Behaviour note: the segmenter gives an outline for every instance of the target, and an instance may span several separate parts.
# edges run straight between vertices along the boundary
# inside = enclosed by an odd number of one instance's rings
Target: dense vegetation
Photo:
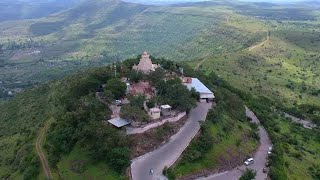
[[[187,7],[181,6],[161,7],[127,3],[117,0],[91,0],[82,2],[78,5],[49,17],[40,19],[9,22],[0,23],[0,79],[5,82],[1,86],[6,95],[9,90],[19,91],[14,88],[21,88],[56,78],[60,78],[65,75],[81,68],[103,65],[128,58],[146,49],[154,55],[177,61],[188,60],[209,56],[215,54],[243,49],[257,43],[263,39],[264,33],[259,31],[247,31],[225,23],[226,19],[234,13],[222,7],[213,6],[203,7]]]
[[[270,158],[270,172],[269,176],[273,179],[315,179],[319,177],[319,162],[317,162],[319,150],[319,140],[320,132],[318,128],[313,130],[305,129],[301,125],[293,123],[289,120],[283,117],[281,113],[273,110],[281,107],[287,107],[281,103],[281,102],[267,98],[263,96],[256,97],[246,92],[239,90],[217,76],[211,74],[211,80],[212,80],[221,87],[225,88],[240,96],[241,98],[251,110],[253,110],[261,122],[268,132],[273,144],[273,152]],[[251,137],[256,137],[253,133]]]
[[[54,0],[50,1],[45,1],[45,2],[37,0],[27,1],[20,1],[2,0],[0,3],[0,22],[4,21],[13,20],[28,19],[32,19],[44,17],[56,12],[66,9],[70,7],[75,4],[77,2],[73,0],[65,1]]]
[[[194,173],[198,173],[206,169],[214,169],[218,167],[226,167],[227,164],[241,163],[257,146],[259,138],[257,135],[257,128],[251,128],[254,126],[246,119],[245,115],[244,102],[238,95],[222,86],[221,85],[222,82],[214,73],[207,77],[200,73],[196,73],[187,67],[185,67],[185,72],[189,75],[195,76],[199,78],[215,92],[217,106],[209,111],[206,122],[201,127],[200,136],[193,140],[184,153],[183,153],[182,158],[171,170],[171,168],[166,171],[171,178],[173,177],[177,178],[194,174]]]
[[[173,169],[168,169],[168,173],[178,177],[207,168],[214,168],[220,165],[215,155],[223,154],[227,148],[237,149],[242,135],[250,138],[247,149],[242,148],[245,154],[251,151],[256,145],[257,136],[253,126],[248,123],[243,116],[243,104],[249,106],[257,115],[270,135],[274,145],[274,152],[270,159],[271,168],[270,175],[273,179],[319,179],[319,129],[309,130],[291,122],[280,115],[279,111],[284,111],[299,117],[308,119],[319,125],[320,121],[319,36],[318,3],[282,5],[217,1],[211,2],[160,7],[126,3],[114,0],[86,1],[68,10],[46,18],[20,21],[4,22],[0,23],[0,98],[9,98],[8,91],[18,92],[23,89],[28,89],[5,103],[0,100],[0,178],[31,179],[39,174],[39,161],[34,151],[33,142],[40,127],[50,119],[54,121],[49,131],[46,147],[50,162],[56,168],[69,169],[67,160],[77,156],[86,159],[87,163],[92,165],[87,172],[96,173],[92,164],[98,163],[101,169],[108,169],[113,177],[108,179],[117,179],[128,162],[129,157],[128,142],[123,136],[107,126],[101,126],[100,120],[109,117],[110,113],[102,103],[96,101],[94,93],[99,86],[112,78],[113,71],[111,67],[97,69],[43,85],[28,90],[30,86],[62,77],[77,70],[95,66],[100,66],[123,59],[146,49],[154,54],[178,61],[195,59],[206,60],[200,67],[201,72],[193,74],[185,67],[186,74],[198,77],[216,93],[218,103],[216,110],[209,113],[208,122],[202,126],[201,134],[187,150],[180,163]],[[160,89],[160,98],[151,100],[147,105],[151,107],[157,102],[172,104],[185,110],[192,108],[197,94],[188,92],[175,80],[167,82],[156,81],[164,76],[163,72],[158,71],[148,77],[130,70],[132,65],[138,63],[139,57],[117,64],[117,71],[135,81],[147,79]],[[25,15],[18,15],[7,7],[0,4],[0,8],[5,8],[0,14],[4,14],[11,19],[45,16],[53,11],[36,7],[31,9],[37,15],[30,15],[21,7]],[[110,101],[121,96],[124,92],[112,91],[115,80],[111,80],[105,92]],[[176,71],[179,67],[175,63],[152,57],[153,62],[162,64],[163,69]],[[136,105],[125,107],[126,114],[143,116],[138,100]],[[260,46],[248,52],[247,48],[266,39],[266,30],[271,38]],[[200,61],[191,61],[189,65],[195,68]],[[98,141],[88,143],[97,138],[109,140],[105,142]],[[181,98],[180,92],[189,98]],[[75,166],[81,168],[82,161]],[[247,129],[254,129],[245,135]],[[101,142],[103,148],[97,148]],[[144,120],[146,116],[137,118]],[[118,140],[113,142],[110,137]],[[5,20],[1,15],[0,21]]]
[[[0,114],[0,152],[0,175],[1,179],[9,177],[16,178],[20,178],[20,174],[24,174],[25,179],[29,179],[33,176],[38,174],[40,165],[36,154],[34,148],[33,140],[37,134],[38,129],[47,119],[50,113],[50,107],[47,102],[48,100],[48,92],[50,88],[47,84],[43,86],[34,88],[19,95],[10,101],[1,103]]]
[[[110,165],[115,171],[122,172],[129,162],[130,152],[127,147],[126,138],[111,127],[102,125],[102,120],[110,115],[105,106],[96,99],[95,92],[99,85],[108,81],[112,76],[109,68],[99,68],[84,73],[80,73],[60,81],[53,82],[30,90],[19,95],[12,100],[1,104],[1,134],[1,177],[18,177],[23,173],[24,179],[30,179],[36,177],[39,172],[39,164],[37,155],[34,152],[34,146],[33,141],[40,126],[51,118],[55,119],[48,132],[45,148],[47,151],[48,157],[51,167],[55,168],[61,157],[70,153],[77,143],[91,158],[94,161],[103,162]]]
[[[255,179],[256,173],[254,170],[250,169],[246,169],[243,174],[239,179],[240,180],[250,180]]]

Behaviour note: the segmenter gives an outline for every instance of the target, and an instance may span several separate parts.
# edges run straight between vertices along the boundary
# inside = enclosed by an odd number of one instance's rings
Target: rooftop
[[[172,107],[169,105],[162,105],[161,108],[166,109],[170,109]]]
[[[129,124],[131,123],[126,120],[119,117],[117,117],[109,120],[108,121],[108,122],[115,126],[119,128]]]
[[[195,88],[196,91],[200,93],[212,94],[214,93],[210,91],[199,79],[195,78],[191,78],[192,81],[190,82],[184,83],[182,84],[186,85],[189,90],[192,90],[190,89]]]
[[[151,108],[150,111],[156,113],[156,112],[160,112],[160,109],[158,108]]]

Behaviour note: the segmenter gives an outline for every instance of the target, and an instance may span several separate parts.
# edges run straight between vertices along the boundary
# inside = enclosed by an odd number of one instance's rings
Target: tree
[[[130,105],[136,107],[141,108],[139,109],[144,109],[144,102],[146,98],[145,97],[143,94],[139,94],[138,96],[129,96]]]
[[[128,72],[128,75],[127,75],[131,82],[138,82],[144,78],[144,77],[143,73],[139,71],[132,70]]]
[[[177,78],[175,79],[169,80],[165,82],[166,81],[160,81],[156,86],[161,103],[171,105],[172,107],[182,111],[188,111],[196,105],[196,101],[195,99],[191,97],[191,93],[187,88],[186,86],[182,85],[181,80]]]
[[[126,105],[122,107],[120,112],[120,116],[126,119],[131,120],[138,122],[148,121],[149,118],[148,115],[145,113],[146,112],[138,107],[127,105]]]
[[[109,164],[111,164],[115,170],[119,172],[123,171],[126,167],[130,165],[130,150],[127,148],[113,148],[110,155],[110,160]]]
[[[106,98],[107,102],[110,102],[108,103],[112,102],[113,98],[114,100],[114,95],[110,90],[106,90],[104,91],[104,95]]]
[[[239,180],[251,180],[255,178],[257,173],[255,173],[257,172],[251,169],[246,169],[244,173],[242,175]]]
[[[164,79],[165,75],[165,71],[163,69],[159,68],[157,68],[157,69],[149,74],[147,78],[153,85],[156,85],[160,80]]]
[[[200,93],[195,90],[195,88],[192,88],[190,92],[191,92],[191,97],[198,100],[200,99]]]
[[[126,84],[121,81],[121,80],[115,78],[113,79],[108,80],[106,85],[105,87],[105,91],[111,91],[115,98],[118,99],[122,98],[125,95],[127,87]]]

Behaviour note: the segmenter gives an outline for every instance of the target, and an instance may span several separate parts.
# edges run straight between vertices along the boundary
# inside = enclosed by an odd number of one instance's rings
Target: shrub
[[[255,173],[257,172],[251,169],[246,169],[242,175],[239,179],[240,180],[251,180],[255,178],[257,173]]]

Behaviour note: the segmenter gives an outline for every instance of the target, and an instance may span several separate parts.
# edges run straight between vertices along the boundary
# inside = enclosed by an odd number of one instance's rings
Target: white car
[[[272,147],[271,145],[268,149],[268,154],[269,156],[272,152]]]
[[[121,106],[122,105],[122,101],[120,100],[116,100],[115,102],[117,106]]]
[[[254,159],[252,158],[250,158],[248,159],[243,163],[247,166],[250,165],[254,163]]]

